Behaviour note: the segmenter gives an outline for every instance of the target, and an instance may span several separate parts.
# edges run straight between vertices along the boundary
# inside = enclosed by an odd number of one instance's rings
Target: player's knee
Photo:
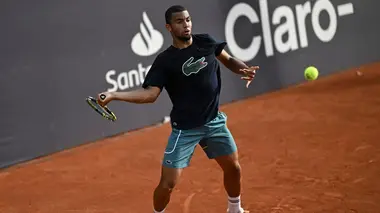
[[[171,192],[174,188],[176,185],[180,177],[182,170],[182,169],[171,168],[167,167],[164,166],[162,169],[162,173],[160,181],[158,187],[159,188],[163,190]]]
[[[171,192],[175,187],[177,183],[177,181],[172,179],[167,179],[163,178],[160,182],[159,187],[164,190],[167,191]]]
[[[241,167],[236,153],[234,153],[234,154],[226,156],[222,156],[217,158],[216,159],[219,165],[220,165],[224,172],[224,174],[231,175],[240,175],[241,173]]]
[[[226,171],[232,175],[236,176],[240,176],[241,174],[241,167],[239,163],[238,162],[234,162],[227,170],[229,171]]]
[[[240,176],[241,174],[241,167],[238,161],[233,161],[231,162],[230,162],[226,165],[223,166],[223,170],[225,175],[232,176]]]

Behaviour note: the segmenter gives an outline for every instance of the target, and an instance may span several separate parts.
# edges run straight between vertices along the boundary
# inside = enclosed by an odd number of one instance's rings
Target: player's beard
[[[191,34],[187,36],[176,36],[177,38],[178,39],[185,42],[189,41],[191,38]]]

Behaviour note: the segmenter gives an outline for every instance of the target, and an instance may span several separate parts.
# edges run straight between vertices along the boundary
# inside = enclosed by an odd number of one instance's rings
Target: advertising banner
[[[303,69],[311,64],[318,67],[322,76],[380,59],[379,48],[380,29],[377,23],[380,18],[380,14],[376,11],[380,3],[374,0],[318,0],[314,1],[296,0],[262,0],[245,2],[233,0],[187,1],[152,1],[144,0],[136,2],[118,0],[48,1],[5,0],[0,2],[0,60],[2,99],[1,103],[2,118],[0,122],[0,167],[4,167],[123,132],[157,123],[170,113],[171,103],[165,91],[154,104],[132,104],[120,102],[113,102],[108,106],[118,115],[118,122],[112,123],[102,118],[86,105],[85,98],[106,90],[111,91],[130,91],[140,87],[156,56],[170,45],[172,41],[170,34],[166,31],[164,15],[166,9],[173,4],[182,4],[189,9],[193,22],[193,33],[208,33],[216,39],[228,41],[227,52],[251,65],[259,65],[261,68],[250,88],[246,89],[245,84],[239,77],[223,67],[221,103],[225,103],[282,88],[303,81]]]

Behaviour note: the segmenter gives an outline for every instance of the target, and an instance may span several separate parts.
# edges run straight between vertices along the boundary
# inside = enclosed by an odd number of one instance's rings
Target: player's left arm
[[[219,55],[216,56],[219,61],[227,68],[233,72],[237,74],[242,76],[241,79],[246,80],[248,81],[246,86],[247,88],[255,76],[256,72],[259,68],[259,66],[249,66],[247,65],[242,61],[230,55],[227,51],[223,50],[222,50]]]

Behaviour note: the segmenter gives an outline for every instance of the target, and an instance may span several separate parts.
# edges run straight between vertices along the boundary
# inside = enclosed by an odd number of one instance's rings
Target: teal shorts
[[[200,145],[209,159],[213,159],[220,156],[233,154],[237,149],[234,139],[227,127],[227,117],[225,113],[219,112],[216,118],[202,126],[193,129],[185,130],[181,130],[173,128],[164,153],[163,164],[164,166],[172,168],[183,168],[189,166],[190,161],[194,152],[196,146]]]

